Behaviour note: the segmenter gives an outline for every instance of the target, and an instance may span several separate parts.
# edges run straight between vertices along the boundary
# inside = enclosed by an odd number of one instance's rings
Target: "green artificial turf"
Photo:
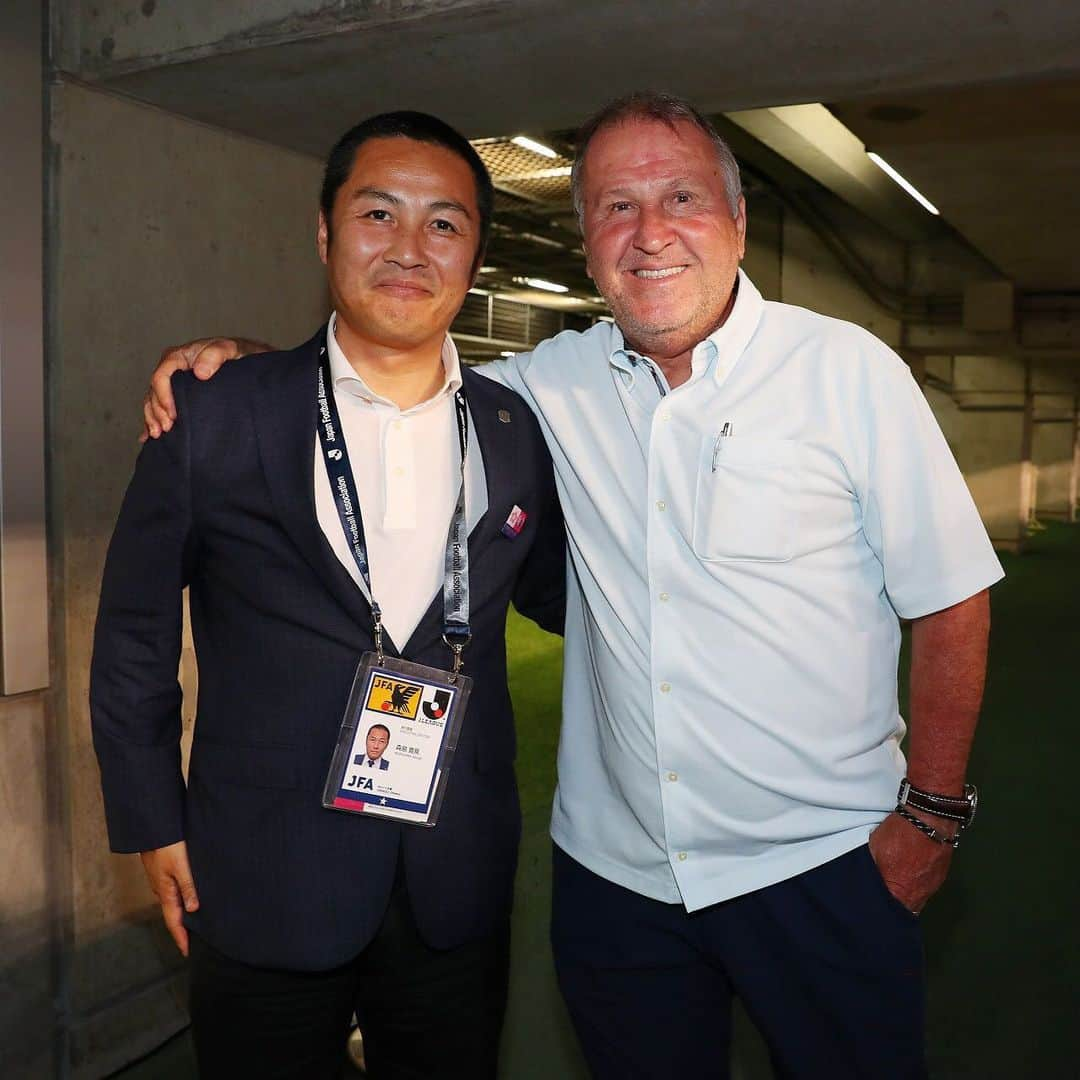
[[[929,1045],[933,1075],[948,1078],[1063,1078],[1080,1076],[1080,925],[1080,876],[1077,871],[1077,795],[1073,780],[1080,652],[1080,528],[1057,522],[1034,537],[1023,556],[1002,556],[1007,578],[992,589],[992,624],[987,690],[968,777],[980,787],[979,817],[956,855],[949,881],[924,914],[929,977]]]
[[[503,1039],[500,1075],[515,1080],[584,1080],[587,1076],[556,984],[548,937],[550,894],[551,845],[548,830],[555,779],[555,762],[561,712],[562,638],[547,634],[512,610],[507,627],[510,688],[514,705],[518,742],[516,767],[522,806],[522,838],[515,892],[509,1003]]]
[[[549,812],[555,781],[555,761],[561,712],[562,639],[544,631],[511,609],[507,624],[507,641],[510,689],[514,705],[518,744],[516,767],[523,812],[527,815]]]

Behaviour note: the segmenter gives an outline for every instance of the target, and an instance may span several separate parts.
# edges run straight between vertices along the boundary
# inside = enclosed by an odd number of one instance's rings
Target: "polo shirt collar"
[[[336,391],[342,391],[371,404],[388,405],[397,408],[390,400],[374,392],[356,372],[336,340],[336,311],[330,317],[327,332],[327,345],[330,362],[331,378]],[[441,357],[445,374],[443,386],[429,399],[406,411],[411,413],[423,410],[433,403],[455,393],[462,385],[460,359],[454,342],[448,333],[444,339]]]
[[[764,299],[741,268],[738,272],[737,295],[731,312],[726,322],[695,347],[692,358],[692,368],[694,376],[711,366],[714,379],[720,384],[728,376],[747,346],[759,323],[764,310]],[[621,331],[617,324],[612,324],[611,348],[609,356],[610,365],[632,376],[640,354],[627,347]]]

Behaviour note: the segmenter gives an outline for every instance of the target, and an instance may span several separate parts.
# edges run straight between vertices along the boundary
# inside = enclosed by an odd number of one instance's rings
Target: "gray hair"
[[[687,100],[671,95],[653,91],[636,91],[611,101],[586,121],[577,134],[576,154],[571,173],[571,187],[573,203],[579,226],[583,230],[584,216],[583,187],[585,155],[589,145],[598,132],[616,124],[632,120],[652,120],[662,122],[673,128],[679,123],[689,123],[701,130],[713,144],[721,168],[728,205],[733,217],[737,216],[742,189],[739,166],[730,148],[708,119]]]

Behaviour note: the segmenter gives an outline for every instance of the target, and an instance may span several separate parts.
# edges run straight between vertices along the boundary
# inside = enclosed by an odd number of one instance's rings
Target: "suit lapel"
[[[478,446],[483,460],[488,507],[469,534],[469,557],[470,577],[475,579],[481,572],[481,558],[488,545],[501,535],[501,527],[514,507],[514,478],[518,475],[519,439],[513,425],[515,420],[521,423],[523,403],[515,401],[508,411],[510,423],[499,419],[500,408],[507,412],[506,400],[492,381],[462,366],[462,374],[470,415],[470,445]],[[443,616],[443,598],[441,588],[406,644],[403,656],[442,634]]]
[[[483,458],[487,493],[487,509],[472,531],[469,541],[470,567],[475,568],[484,549],[498,536],[513,507],[514,479],[518,473],[519,439],[513,421],[520,418],[517,408],[505,409],[506,397],[492,381],[464,367],[462,375],[468,401],[473,433]],[[510,423],[499,419],[500,411],[509,417]]]
[[[271,366],[258,383],[254,404],[254,422],[261,461],[275,513],[299,551],[333,596],[358,623],[366,628],[371,626],[371,611],[367,600],[333,552],[318,522],[314,498],[314,453],[316,433],[316,391],[319,350],[325,347],[325,326],[305,345],[293,351],[288,362]]]

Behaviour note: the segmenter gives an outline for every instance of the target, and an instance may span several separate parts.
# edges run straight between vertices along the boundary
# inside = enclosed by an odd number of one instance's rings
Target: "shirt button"
[[[400,430],[402,426],[402,420],[395,420],[392,425],[395,430]]]
[[[678,774],[673,771],[667,773],[667,780],[670,782],[676,782],[678,779]]]
[[[404,473],[404,468],[401,466],[395,466],[392,473],[396,476],[402,476]]]
[[[668,693],[671,689],[671,685],[667,682],[663,682],[659,684],[659,689],[661,693]]]
[[[678,861],[682,862],[686,861],[687,857],[687,853],[684,851],[678,853],[677,856]]]
[[[657,509],[662,512],[666,510],[666,502],[663,500],[657,500],[656,505]]]
[[[666,602],[670,600],[670,595],[666,592],[661,592],[659,595],[659,601]]]
[[[660,417],[662,422],[667,422],[671,419],[670,413],[666,412],[662,412]]]

